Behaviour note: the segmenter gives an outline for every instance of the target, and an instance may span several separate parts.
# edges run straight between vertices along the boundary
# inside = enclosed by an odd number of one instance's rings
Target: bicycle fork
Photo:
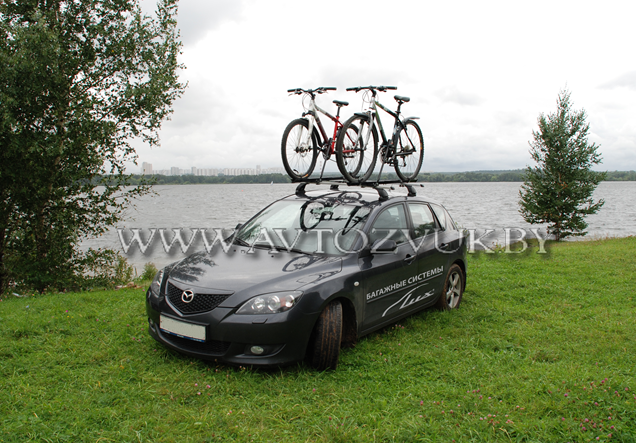
[[[302,136],[299,144],[298,148],[301,154],[303,154],[307,152],[311,152],[311,139],[314,127],[315,119],[314,115],[311,111],[307,111],[309,112],[303,113],[303,117],[307,119],[308,122],[307,133]]]
[[[326,134],[319,120],[317,120],[321,131],[324,135],[325,141],[321,147],[321,151],[323,155],[323,163],[320,175],[320,179],[322,179],[327,162],[331,155],[331,154],[335,152],[335,145],[338,134],[342,127],[342,125],[340,122],[340,112],[342,106],[346,106],[349,104],[346,102],[342,102],[334,101],[337,105],[337,112],[335,118],[329,114],[325,112],[326,115],[331,118],[334,122],[334,131],[333,138],[328,138],[327,140]]]
[[[356,138],[352,145],[352,149],[347,151],[354,155],[356,151],[360,151],[364,152],[367,148],[372,132],[374,120],[373,115],[370,111],[369,113],[365,114],[357,114],[360,115],[365,115],[368,121],[368,127],[366,133],[364,130],[364,125],[365,121],[361,119],[361,124]]]

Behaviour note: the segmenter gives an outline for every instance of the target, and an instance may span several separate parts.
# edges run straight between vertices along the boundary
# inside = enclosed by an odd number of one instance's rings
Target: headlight
[[[153,280],[151,284],[151,290],[155,296],[159,296],[162,282],[164,274],[164,269],[158,271]]]
[[[297,303],[303,293],[299,291],[289,291],[287,292],[283,292],[260,295],[251,299],[244,304],[237,310],[236,314],[271,314],[283,312],[289,310]]]

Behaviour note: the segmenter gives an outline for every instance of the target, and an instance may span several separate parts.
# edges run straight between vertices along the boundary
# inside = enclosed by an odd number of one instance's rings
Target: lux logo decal
[[[383,312],[382,317],[384,317],[390,309],[401,303],[401,305],[398,309],[400,310],[412,305],[433,295],[436,290],[433,289],[421,295],[419,295],[414,298],[412,297],[414,292],[419,289],[423,287],[428,285],[428,283],[416,287],[411,290],[395,303],[390,306]]]

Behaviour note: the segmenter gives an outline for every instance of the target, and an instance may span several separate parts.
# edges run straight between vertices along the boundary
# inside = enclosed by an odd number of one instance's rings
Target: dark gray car
[[[195,357],[242,365],[284,365],[307,358],[316,369],[336,368],[341,346],[352,346],[358,338],[432,305],[442,309],[453,309],[459,307],[466,282],[466,239],[442,205],[415,194],[411,187],[408,195],[387,190],[352,187],[305,191],[305,184],[299,186],[295,194],[272,203],[239,228],[231,238],[219,243],[210,253],[200,251],[160,271],[148,290],[146,304],[150,334],[167,347]]]

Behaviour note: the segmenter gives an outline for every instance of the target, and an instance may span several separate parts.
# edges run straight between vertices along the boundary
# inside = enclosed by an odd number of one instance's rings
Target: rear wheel
[[[459,306],[462,298],[464,287],[465,278],[462,270],[458,265],[454,264],[450,268],[446,278],[443,291],[437,302],[437,307],[442,310],[446,310],[457,309]]]
[[[311,347],[309,358],[311,366],[320,371],[328,369],[336,369],[339,357],[342,334],[343,319],[342,310],[342,304],[338,301],[332,301],[324,310],[321,314],[314,328],[310,345]]]
[[[422,134],[420,129],[416,122],[412,120],[407,120],[403,128],[399,130],[398,139],[398,143],[396,149],[396,155],[394,167],[399,178],[403,181],[411,181],[416,180],[422,165],[424,154],[424,146]]]
[[[336,158],[339,170],[345,179],[351,183],[358,183],[366,181],[371,175],[374,169],[377,157],[378,134],[375,126],[370,125],[368,118],[356,115],[354,115],[345,122],[338,136],[336,146]]]
[[[306,119],[297,119],[289,123],[284,132],[281,144],[281,152],[283,164],[287,173],[291,178],[296,180],[309,177],[313,171],[315,167],[317,159],[317,142],[314,130],[310,137],[308,131],[309,124]]]

